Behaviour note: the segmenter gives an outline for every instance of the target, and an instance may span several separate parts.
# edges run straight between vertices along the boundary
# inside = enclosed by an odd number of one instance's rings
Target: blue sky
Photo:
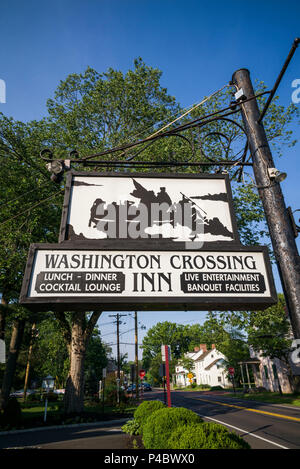
[[[198,0],[64,0],[40,1],[2,0],[0,7],[0,78],[6,82],[6,104],[0,104],[0,111],[16,119],[25,120],[38,119],[46,114],[46,100],[51,97],[60,80],[74,72],[83,72],[88,65],[100,72],[112,67],[125,72],[132,67],[134,58],[141,56],[146,63],[163,71],[162,84],[185,107],[197,102],[229,81],[234,71],[243,67],[249,68],[253,80],[257,78],[265,81],[268,87],[272,87],[295,37],[300,36],[300,2],[287,0],[239,1],[234,0],[209,2]],[[286,204],[295,209],[299,207],[299,164],[300,142],[293,149],[285,150],[283,159],[275,159],[276,166],[288,173],[288,177],[282,184]],[[159,320],[168,320],[187,323],[202,322],[205,316],[204,312],[176,313],[140,313],[141,320],[148,328]],[[287,105],[291,103],[292,81],[300,77],[300,51],[299,47],[278,90],[281,103]],[[274,271],[277,289],[281,291],[278,274]],[[129,318],[124,330],[131,328],[133,321]],[[297,139],[300,130],[294,123],[293,128]],[[133,332],[123,336],[131,338],[127,342],[133,342]],[[102,329],[108,332],[113,330],[112,324]],[[100,322],[109,322],[105,312]],[[129,346],[125,350],[130,352],[133,347]],[[107,336],[109,341],[116,336]]]

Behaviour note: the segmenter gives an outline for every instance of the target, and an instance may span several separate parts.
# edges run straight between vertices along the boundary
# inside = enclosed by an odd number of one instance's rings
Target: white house
[[[191,358],[194,363],[193,369],[191,371],[194,375],[193,382],[199,385],[201,384],[205,385],[206,384],[210,386],[222,386],[223,388],[231,386],[231,382],[227,379],[227,370],[224,364],[225,356],[215,348],[213,343],[211,350],[207,350],[206,344],[200,344],[200,347],[195,347],[194,352],[192,352],[185,354],[185,358]],[[188,370],[185,369],[179,362],[176,366],[176,385],[184,387],[190,384],[189,380],[187,376]]]
[[[288,376],[289,376],[289,372],[287,364],[277,358],[272,359],[268,357],[264,357],[262,353],[255,353],[252,347],[249,348],[251,358],[248,361],[240,362],[243,386],[251,388],[252,387],[264,387],[267,391],[276,392],[289,393],[293,392]],[[294,376],[300,376],[300,364],[295,364],[290,361],[289,366],[291,371]],[[254,384],[251,380],[251,376],[249,373],[249,367],[251,367],[254,380]]]

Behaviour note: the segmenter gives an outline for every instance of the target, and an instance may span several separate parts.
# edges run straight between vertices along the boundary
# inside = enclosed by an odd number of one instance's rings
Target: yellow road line
[[[300,422],[300,418],[288,416],[286,415],[274,413],[269,412],[245,407],[232,404],[228,404],[226,403],[213,400],[206,399],[200,398],[194,398],[197,400],[216,404],[230,407],[258,413],[273,416],[275,417],[287,419]]]

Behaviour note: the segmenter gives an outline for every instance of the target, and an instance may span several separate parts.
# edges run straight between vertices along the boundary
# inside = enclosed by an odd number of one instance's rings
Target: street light
[[[48,399],[48,393],[54,389],[55,379],[50,375],[49,375],[43,379],[42,382],[42,387],[45,392],[45,405],[44,418],[44,422],[46,422],[47,415]]]
[[[268,174],[271,181],[275,180],[274,181],[279,183],[286,179],[287,175],[288,174],[284,172],[280,172],[278,169],[274,168],[268,168]]]

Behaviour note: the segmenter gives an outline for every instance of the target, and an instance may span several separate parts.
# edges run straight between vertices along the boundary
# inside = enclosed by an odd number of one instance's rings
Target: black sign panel
[[[79,310],[88,308],[106,310],[175,310],[194,309],[203,310],[216,309],[220,310],[237,309],[263,309],[277,302],[267,249],[263,247],[225,247],[185,251],[174,248],[152,249],[146,244],[137,243],[140,249],[130,247],[126,241],[126,246],[112,246],[109,241],[107,246],[96,249],[94,243],[88,246],[69,243],[32,245],[30,251],[20,299],[21,304],[36,310]]]

